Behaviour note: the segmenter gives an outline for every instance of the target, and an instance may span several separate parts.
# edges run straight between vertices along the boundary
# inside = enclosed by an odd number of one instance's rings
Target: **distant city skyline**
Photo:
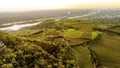
[[[12,12],[17,11],[24,11],[35,10],[39,10],[54,9],[84,9],[99,8],[119,8],[120,6],[120,0],[0,0],[0,12],[9,11],[14,11]]]

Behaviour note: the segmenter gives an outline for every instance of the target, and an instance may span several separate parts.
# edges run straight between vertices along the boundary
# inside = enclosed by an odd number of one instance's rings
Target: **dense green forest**
[[[115,23],[110,24],[108,23],[99,22],[92,20],[76,19],[72,19],[62,18],[64,19],[56,20],[52,19],[43,21],[43,22],[37,25],[31,27],[27,27],[17,31],[10,31],[12,32],[4,31],[0,31],[0,68],[119,68],[120,66],[120,25]]]

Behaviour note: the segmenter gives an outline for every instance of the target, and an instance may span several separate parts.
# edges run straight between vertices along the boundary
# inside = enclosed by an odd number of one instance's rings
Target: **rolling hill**
[[[43,22],[37,25],[31,27],[27,27],[17,31],[5,32],[7,31],[0,31],[0,68],[119,68],[120,66],[120,40],[120,35],[119,31],[120,29],[120,25],[116,24],[110,24],[106,23],[95,22],[91,20],[76,19],[72,19],[64,18],[63,19],[57,20],[52,19],[43,21]]]

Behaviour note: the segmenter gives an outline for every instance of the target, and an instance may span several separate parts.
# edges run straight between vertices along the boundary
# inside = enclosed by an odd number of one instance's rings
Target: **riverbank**
[[[0,30],[13,31],[15,31],[25,27],[28,27],[36,25],[42,23],[40,22],[36,22],[38,23],[28,24],[23,24],[10,26],[11,27],[0,28]]]

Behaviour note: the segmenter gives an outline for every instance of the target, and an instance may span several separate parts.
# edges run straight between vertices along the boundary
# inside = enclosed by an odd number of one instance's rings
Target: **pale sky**
[[[0,0],[0,11],[24,11],[33,10],[37,10],[52,9],[69,9],[73,8],[71,9],[76,8],[86,8],[84,9],[89,8],[119,8],[120,6],[120,0]]]

